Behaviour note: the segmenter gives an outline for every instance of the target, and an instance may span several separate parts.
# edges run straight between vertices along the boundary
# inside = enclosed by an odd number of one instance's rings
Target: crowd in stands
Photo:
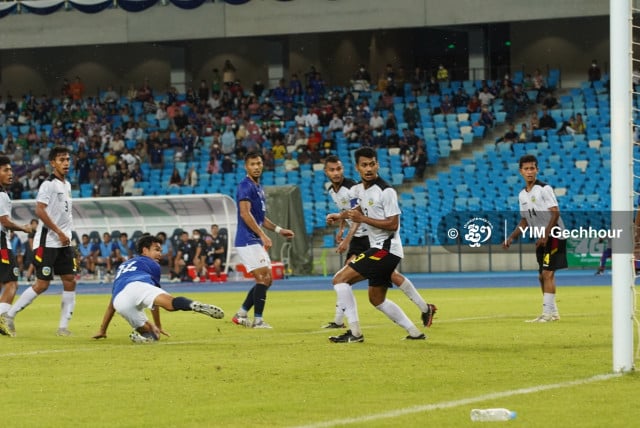
[[[288,81],[283,78],[275,88],[267,90],[259,80],[248,90],[236,77],[235,67],[227,59],[221,73],[214,68],[211,82],[202,80],[196,88],[187,88],[184,94],[172,87],[160,92],[145,81],[137,89],[133,84],[123,97],[108,86],[98,97],[89,96],[80,77],[63,82],[60,97],[23,95],[18,101],[10,94],[0,100],[0,134],[2,138],[2,151],[13,159],[17,178],[12,189],[14,199],[32,196],[47,174],[44,166],[50,147],[57,144],[70,146],[76,154],[71,179],[74,188],[90,188],[91,192],[83,192],[82,196],[116,196],[134,194],[135,183],[148,179],[148,169],[162,169],[165,164],[208,159],[207,174],[223,174],[233,172],[245,152],[258,149],[264,152],[267,172],[280,165],[291,172],[304,164],[321,162],[327,155],[336,153],[336,145],[345,141],[353,147],[365,145],[381,148],[400,148],[404,166],[416,166],[421,177],[428,161],[426,143],[419,131],[423,125],[424,106],[415,101],[422,96],[439,96],[440,105],[430,105],[427,112],[433,115],[457,112],[480,113],[480,117],[472,124],[490,127],[496,123],[490,106],[495,99],[502,99],[508,121],[527,108],[527,88],[538,89],[541,97],[546,91],[539,77],[539,71],[519,85],[514,85],[507,75],[503,81],[483,82],[482,88],[470,93],[460,86],[457,91],[445,90],[450,74],[441,64],[432,77],[419,68],[407,75],[403,69],[388,64],[380,80],[372,83],[369,72],[362,66],[355,72],[351,87],[329,86],[313,67],[300,78],[295,72]],[[172,186],[197,186],[200,170],[193,168],[187,172],[175,170],[166,184]],[[396,105],[407,102],[400,112]]]

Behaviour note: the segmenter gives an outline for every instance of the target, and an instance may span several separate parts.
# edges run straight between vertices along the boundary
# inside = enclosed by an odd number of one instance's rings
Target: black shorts
[[[367,251],[370,247],[370,244],[368,236],[364,236],[356,237],[352,237],[346,256],[347,260],[352,256],[356,256]]]
[[[554,237],[549,237],[545,246],[536,248],[536,255],[540,273],[545,270],[548,271],[554,271],[567,268],[568,266],[566,250],[566,240],[562,240]]]
[[[5,248],[0,250],[0,284],[3,284],[9,282],[17,281],[19,274],[19,268],[16,261],[16,258],[12,251]]]
[[[59,248],[43,247],[35,248],[34,255],[34,263],[36,270],[36,278],[44,280],[52,280],[54,275],[59,275],[76,274],[78,269],[76,255],[73,247],[63,247]]]
[[[356,256],[349,264],[353,269],[369,280],[369,286],[378,287],[392,287],[391,276],[402,258],[392,254],[387,250],[375,248],[371,248],[366,251]]]

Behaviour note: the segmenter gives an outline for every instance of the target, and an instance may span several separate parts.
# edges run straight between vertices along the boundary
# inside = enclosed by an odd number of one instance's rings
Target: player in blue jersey
[[[263,228],[274,231],[286,238],[294,238],[294,231],[280,227],[266,217],[266,203],[264,191],[260,184],[260,180],[264,167],[262,154],[258,152],[250,152],[245,157],[245,168],[248,175],[237,185],[236,199],[238,216],[235,246],[240,259],[246,270],[254,275],[256,283],[249,291],[244,302],[231,321],[236,324],[256,328],[272,328],[262,318],[265,305],[267,290],[272,285],[272,277],[271,262],[268,252],[272,245],[272,241],[266,234]],[[255,319],[251,322],[248,317],[248,312],[253,306]]]
[[[183,297],[174,297],[159,287],[161,272],[159,263],[162,253],[161,240],[155,236],[145,234],[137,240],[136,251],[140,255],[126,261],[119,266],[114,282],[112,292],[112,298],[105,312],[100,330],[93,338],[98,339],[107,337],[106,332],[109,324],[115,312],[124,317],[134,330],[130,335],[130,339],[135,343],[146,343],[158,341],[161,334],[169,335],[161,328],[159,309],[161,307],[168,311],[192,311],[201,313],[217,319],[223,318],[224,314],[223,310],[213,305],[206,304]],[[154,321],[150,323],[144,311],[145,307],[151,309]]]

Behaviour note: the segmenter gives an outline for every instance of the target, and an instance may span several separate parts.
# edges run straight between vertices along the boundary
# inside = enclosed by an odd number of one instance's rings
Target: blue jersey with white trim
[[[137,256],[122,263],[118,268],[115,278],[112,291],[112,298],[114,298],[130,283],[137,281],[144,282],[155,286],[160,287],[160,280],[161,272],[159,264],[154,260],[146,256]]]
[[[256,183],[249,177],[245,177],[237,186],[236,199],[238,205],[242,201],[249,201],[251,206],[250,211],[258,225],[261,227],[266,216],[266,201],[264,192],[262,187]],[[237,230],[235,238],[235,246],[240,247],[257,244],[262,244],[261,240],[256,233],[249,228],[242,218],[238,206],[237,220]]]

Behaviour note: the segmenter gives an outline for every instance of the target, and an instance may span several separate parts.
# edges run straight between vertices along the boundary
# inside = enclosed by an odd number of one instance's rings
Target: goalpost
[[[611,194],[612,228],[626,230],[623,239],[615,239],[612,243],[612,304],[613,368],[614,372],[628,372],[634,369],[633,334],[634,308],[634,272],[633,247],[634,241],[633,214],[633,187],[634,169],[632,126],[633,122],[632,107],[632,92],[633,88],[632,71],[632,61],[633,49],[636,45],[632,40],[632,12],[639,11],[631,6],[631,0],[610,0],[610,65],[611,141]]]

